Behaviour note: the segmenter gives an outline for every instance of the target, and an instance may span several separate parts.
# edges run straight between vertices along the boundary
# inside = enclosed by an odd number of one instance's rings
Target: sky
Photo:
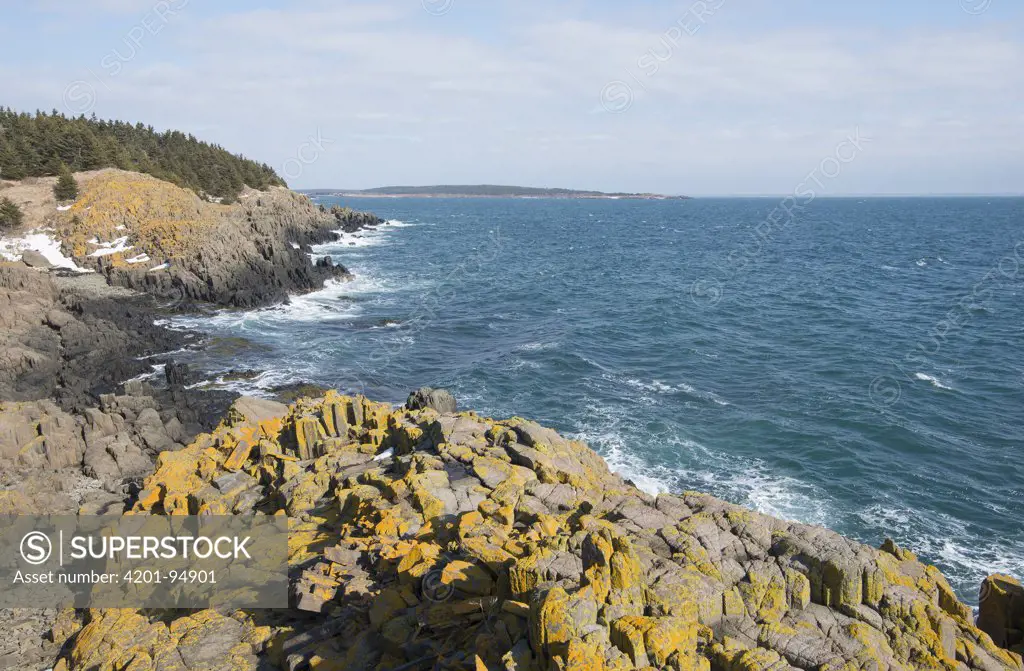
[[[695,195],[787,195],[811,178],[820,194],[1024,194],[1024,1],[1005,0],[869,0],[824,2],[807,0],[633,0],[378,0],[371,2],[294,0],[0,0],[0,105],[120,119],[182,130],[272,166],[295,188],[365,188],[387,185],[468,184],[488,183]]]

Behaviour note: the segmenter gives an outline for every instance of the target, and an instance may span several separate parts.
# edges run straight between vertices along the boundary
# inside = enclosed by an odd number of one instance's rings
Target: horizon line
[[[817,195],[812,199],[869,198],[1024,198],[1024,191],[1021,192],[954,192],[942,193],[915,192],[827,194]],[[759,199],[792,197],[793,193],[756,193],[752,194],[708,193],[695,194],[665,193],[654,191],[604,191],[596,189],[579,189],[564,187],[513,187],[520,188],[553,189],[557,188],[570,191],[615,194],[623,193],[661,196],[675,198],[706,199],[714,198]],[[334,191],[342,193],[356,193],[390,187],[370,187],[362,189],[346,189],[330,187],[312,187],[306,188],[288,187],[297,192],[312,191]],[[432,186],[502,186],[504,185],[428,185],[390,188],[426,188]],[[409,197],[416,197],[411,193]],[[366,196],[372,197],[373,193]]]

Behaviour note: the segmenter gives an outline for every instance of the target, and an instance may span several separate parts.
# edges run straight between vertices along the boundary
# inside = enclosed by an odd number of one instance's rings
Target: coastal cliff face
[[[349,277],[347,271],[325,259],[315,264],[309,261],[310,246],[336,239],[335,230],[353,230],[382,223],[375,215],[347,210],[322,211],[307,198],[280,186],[263,191],[245,190],[236,204],[224,205],[200,198],[194,192],[144,174],[109,169],[77,174],[81,194],[72,205],[59,209],[51,193],[53,179],[28,180],[4,191],[27,209],[29,222],[26,228],[51,228],[67,254],[82,268],[100,271],[111,284],[142,291],[182,306],[203,302],[232,307],[255,307],[288,300],[289,294],[302,293],[321,288],[327,279]]]
[[[0,401],[27,401],[51,398],[67,408],[82,409],[95,402],[99,394],[113,391],[124,381],[150,370],[150,362],[140,358],[155,351],[169,351],[182,346],[183,336],[153,326],[154,302],[149,297],[107,285],[99,275],[64,277],[29,268],[21,263],[0,262]]]
[[[876,550],[823,529],[767,517],[699,493],[651,497],[618,476],[587,446],[521,418],[495,422],[470,412],[456,413],[446,404],[411,411],[331,392],[321,399],[304,399],[291,406],[243,398],[214,432],[201,435],[186,449],[162,454],[134,504],[135,513],[287,514],[291,522],[290,559],[295,610],[284,613],[233,612],[159,613],[124,610],[61,614],[54,636],[66,644],[56,671],[179,669],[400,669],[463,668],[517,670],[670,668],[684,670],[1022,669],[1021,656],[997,646],[989,635],[973,625],[971,609],[959,601],[940,572],[889,541]]]

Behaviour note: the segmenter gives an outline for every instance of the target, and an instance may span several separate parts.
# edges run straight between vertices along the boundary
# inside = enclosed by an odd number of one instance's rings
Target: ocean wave
[[[551,342],[534,342],[525,344],[514,348],[514,351],[524,352],[543,351],[556,349],[560,347],[562,343],[555,341]]]
[[[139,382],[157,378],[165,373],[165,364],[161,364],[157,365],[151,365],[151,371],[141,374],[121,383],[126,384],[130,382]]]
[[[915,372],[915,378],[921,381],[926,381],[931,383],[934,387],[945,390],[953,390],[953,388],[945,384],[935,377],[921,372]]]
[[[335,233],[339,236],[338,240],[318,245],[312,247],[314,254],[320,256],[327,255],[333,252],[338,253],[354,248],[361,248],[377,246],[389,242],[391,230],[413,227],[418,224],[407,223],[400,220],[389,220],[377,226],[364,228],[353,232],[347,232],[343,230],[336,230]]]
[[[195,316],[179,316],[157,321],[156,325],[181,330],[195,330],[212,329],[220,331],[245,331],[269,322],[325,322],[350,320],[359,315],[362,309],[358,302],[345,300],[357,296],[387,291],[387,285],[371,276],[361,275],[352,280],[327,280],[322,290],[291,297],[288,303],[252,310],[221,310],[211,315]]]
[[[584,418],[577,418],[571,437],[584,441],[603,456],[612,470],[633,481],[638,487],[651,494],[692,490],[706,492],[764,514],[802,523],[826,526],[835,520],[834,505],[828,493],[820,488],[787,475],[776,472],[760,459],[728,454],[712,449],[686,437],[679,431],[666,425],[656,431],[629,421],[629,410],[588,399],[589,414]]]
[[[539,362],[531,361],[514,356],[506,357],[506,363],[504,364],[503,369],[508,372],[520,370],[526,368],[532,370],[539,370],[543,367]]]
[[[136,360],[142,361],[144,360],[165,357],[171,357],[176,355],[188,353],[192,351],[189,347],[185,347],[174,350],[136,357]]]
[[[880,535],[890,537],[928,561],[938,564],[960,595],[971,603],[982,580],[991,573],[1024,574],[1024,539],[1007,537],[992,539],[974,532],[962,521],[941,512],[910,510],[893,501],[873,505],[855,512],[855,516],[868,527],[877,530]]]
[[[670,394],[681,393],[704,400],[709,401],[721,406],[727,406],[731,404],[712,391],[699,390],[688,384],[681,382],[674,386],[658,380],[649,381],[633,378],[621,378],[605,375],[606,379],[615,379],[622,382],[626,385],[644,392],[660,394]]]

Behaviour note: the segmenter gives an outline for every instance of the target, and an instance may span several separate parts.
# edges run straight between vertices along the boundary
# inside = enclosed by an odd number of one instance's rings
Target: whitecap
[[[929,382],[937,388],[945,390],[952,390],[953,388],[943,383],[935,377],[916,371],[915,376],[916,379]]]
[[[159,364],[157,365],[151,365],[151,371],[141,374],[122,383],[122,384],[126,384],[130,382],[139,382],[157,378],[164,374],[165,366],[164,364]]]
[[[156,358],[161,357],[169,357],[174,355],[186,353],[190,351],[188,348],[181,348],[176,350],[148,355],[138,357],[135,359],[141,361],[143,360]]]
[[[561,343],[557,342],[532,342],[516,347],[514,351],[526,352],[551,350],[560,347]],[[494,319],[499,319],[503,318],[496,315]]]
[[[855,516],[870,528],[876,529],[882,535],[891,537],[901,545],[920,555],[928,561],[937,563],[963,599],[972,604],[982,579],[993,573],[1024,575],[1024,540],[1006,536],[995,539],[979,536],[962,521],[942,512],[918,509],[910,510],[891,500],[856,511]]]
[[[197,316],[178,316],[153,322],[158,326],[164,326],[179,330],[206,329],[247,331],[250,327],[258,331],[263,323],[291,322],[295,323],[341,321],[350,320],[361,314],[361,308],[357,303],[345,300],[358,295],[375,293],[387,290],[384,284],[370,276],[361,275],[351,280],[327,280],[322,290],[291,297],[288,303],[252,310],[222,310],[211,315]]]
[[[604,457],[612,470],[631,480],[641,489],[652,494],[690,490],[706,492],[765,514],[807,524],[825,525],[834,520],[831,498],[824,490],[786,475],[775,472],[760,459],[726,454],[704,446],[672,430],[652,434],[630,426],[621,418],[626,415],[621,408],[588,400],[589,416],[576,422],[577,430],[571,437],[588,443]],[[661,450],[673,452],[677,455],[669,461],[675,465],[655,463],[641,455],[651,449],[650,444],[657,444]]]
[[[634,378],[619,378],[613,375],[606,374],[601,377],[611,380],[620,381],[626,385],[648,393],[664,394],[683,393],[704,400],[710,401],[721,406],[728,406],[730,403],[713,392],[700,390],[684,382],[674,386],[659,380],[654,380],[649,382]]]

